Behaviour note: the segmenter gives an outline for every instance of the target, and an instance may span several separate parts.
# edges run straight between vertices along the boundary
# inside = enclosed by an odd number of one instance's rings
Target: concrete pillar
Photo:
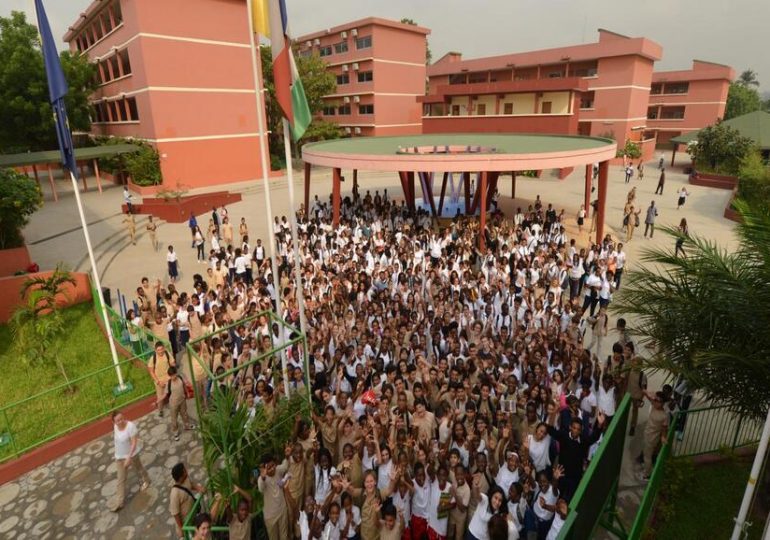
[[[340,168],[333,168],[332,204],[333,208],[333,225],[335,229],[339,226],[340,216],[340,206],[341,172]]]
[[[598,209],[597,216],[596,239],[596,244],[600,243],[603,238],[605,218],[608,180],[609,161],[602,161],[599,166],[598,191]]]
[[[486,223],[487,201],[487,191],[488,173],[484,170],[481,174],[480,187],[480,203],[479,208],[480,212],[479,225],[479,251],[483,254],[485,253],[484,231]]]
[[[304,166],[304,200],[305,214],[306,220],[309,216],[310,189],[311,169],[311,164],[305,161]]]
[[[585,176],[584,199],[584,206],[587,215],[589,215],[590,201],[591,188],[593,173],[593,164],[589,164],[585,166]]]

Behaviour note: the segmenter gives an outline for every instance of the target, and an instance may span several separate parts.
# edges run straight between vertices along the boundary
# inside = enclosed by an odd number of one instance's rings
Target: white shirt
[[[489,510],[489,500],[487,495],[483,493],[480,493],[480,500],[472,517],[468,527],[468,531],[479,540],[489,540],[488,527],[489,521],[493,515]]]
[[[565,523],[565,519],[561,517],[558,513],[555,513],[554,519],[547,535],[546,540],[555,540],[558,538],[559,534]]]
[[[608,392],[601,384],[597,392],[597,404],[598,410],[602,412],[607,416],[613,416],[615,413],[615,389],[613,386]]]
[[[177,256],[175,252],[170,252],[168,253],[167,254],[167,262],[171,263],[172,262],[176,262],[177,260]]]
[[[505,494],[509,492],[510,485],[519,480],[519,473],[518,469],[510,471],[506,463],[500,469],[495,477],[495,481],[503,490]]]
[[[553,517],[554,513],[547,510],[542,506],[539,499],[542,497],[547,505],[551,506],[555,504],[557,500],[557,498],[552,485],[549,485],[546,493],[538,490],[533,501],[533,509],[536,516],[542,520],[547,521]]]
[[[352,538],[356,536],[356,527],[361,524],[361,514],[360,509],[356,505],[352,505],[351,508],[350,526],[348,530],[347,538]],[[348,519],[346,511],[344,508],[341,508],[340,513],[339,523],[341,524],[340,530],[344,529],[345,523],[346,525]]]
[[[125,429],[121,430],[116,426],[114,426],[114,439],[115,449],[114,451],[115,459],[124,459],[138,455],[142,445],[137,441],[137,444],[132,455],[130,454],[131,448],[131,438],[136,437],[138,433],[138,429],[134,423],[130,421],[127,421]]]
[[[529,445],[529,454],[537,472],[544,470],[550,463],[549,449],[550,445],[550,436],[546,435],[541,441],[537,441],[532,434],[528,435]]]
[[[427,478],[423,487],[419,485],[416,480],[413,480],[414,492],[412,499],[412,515],[425,519],[428,519],[428,508],[430,504],[430,490],[431,486],[430,482]]]
[[[440,536],[446,536],[448,525],[448,511],[446,512],[447,516],[439,519],[438,516],[438,508],[442,495],[450,492],[452,486],[451,483],[447,482],[444,489],[440,489],[438,480],[434,480],[431,485],[430,490],[430,502],[428,510],[428,525]],[[450,497],[450,503],[455,497]]]

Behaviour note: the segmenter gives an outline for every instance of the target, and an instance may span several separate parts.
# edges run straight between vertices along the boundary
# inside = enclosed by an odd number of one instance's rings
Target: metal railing
[[[26,452],[107,415],[118,409],[154,394],[154,387],[144,367],[138,364],[139,356],[119,362],[126,381],[132,383],[133,389],[130,393],[113,393],[116,384],[115,367],[111,364],[86,375],[48,389],[18,401],[0,407],[0,436],[5,444],[0,447],[0,462],[15,458]]]
[[[759,440],[763,426],[762,422],[739,414],[724,406],[711,406],[676,412],[669,428],[666,441],[662,446],[654,465],[649,481],[642,496],[641,502],[629,534],[628,539],[635,540],[642,538],[659,493],[664,475],[665,466],[670,457],[686,457],[719,452],[726,450],[733,451],[739,448],[756,444]]]

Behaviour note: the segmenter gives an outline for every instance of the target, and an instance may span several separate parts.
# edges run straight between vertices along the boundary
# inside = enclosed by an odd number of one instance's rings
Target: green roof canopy
[[[723,124],[737,130],[741,135],[752,139],[761,149],[765,150],[770,149],[770,113],[762,111],[757,111],[722,122]],[[686,145],[693,141],[697,141],[699,131],[693,131],[671,139],[672,142]]]
[[[60,163],[61,157],[59,150],[52,150],[48,151],[30,152],[14,154],[0,154],[0,167],[5,168],[54,163]],[[105,145],[75,149],[75,156],[76,160],[89,160],[114,155],[135,152],[139,150],[140,146],[129,144],[118,144],[116,145]]]

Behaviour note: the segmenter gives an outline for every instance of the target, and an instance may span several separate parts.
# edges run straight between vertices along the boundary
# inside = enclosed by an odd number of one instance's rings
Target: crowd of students
[[[309,391],[316,409],[311,422],[299,419],[283,456],[265,456],[256,481],[264,499],[264,522],[271,540],[290,538],[435,539],[555,538],[566,519],[568,503],[624,392],[642,390],[634,346],[622,323],[610,330],[607,308],[621,283],[627,255],[609,234],[600,243],[583,246],[566,234],[565,215],[539,200],[507,217],[495,211],[481,232],[476,218],[459,216],[438,224],[428,214],[389,199],[387,191],[344,199],[339,227],[332,226],[331,206],[316,198],[308,212],[299,211],[299,247],[307,324],[307,351],[297,344],[260,362],[249,361],[295,337],[265,317],[248,319],[263,310],[276,310],[283,319],[299,329],[299,309],[292,265],[293,242],[287,218],[274,221],[281,278],[273,279],[268,251],[260,241],[251,246],[245,221],[241,220],[240,240],[219,238],[228,217],[215,209],[205,239],[212,246],[189,291],[145,279],[138,288],[131,322],[171,341],[173,352],[160,347],[148,365],[158,390],[159,415],[176,378],[175,359],[190,340],[211,336],[195,344],[196,353],[216,375],[244,365],[221,382],[239,394],[239,406],[272,408],[281,395]],[[210,391],[204,368],[193,361],[194,378],[203,396]],[[200,253],[203,236],[197,225],[191,227],[193,247]],[[279,375],[283,359],[288,366],[288,389]],[[171,406],[175,434],[179,409]],[[207,528],[211,518],[200,516],[201,531]],[[484,235],[484,251],[478,251],[478,234]]]

